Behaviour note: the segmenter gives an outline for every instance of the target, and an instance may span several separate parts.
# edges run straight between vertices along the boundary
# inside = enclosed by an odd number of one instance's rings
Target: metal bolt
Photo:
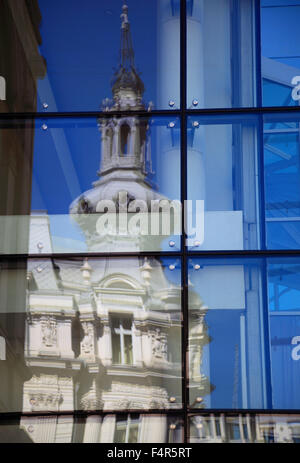
[[[175,242],[171,240],[170,242],[169,240],[169,245],[170,247],[174,247],[175,246]]]
[[[175,123],[173,122],[171,122],[168,124],[169,128],[174,128],[175,127]]]
[[[49,127],[45,124],[44,125],[43,123],[42,128],[45,132],[48,128]]]
[[[169,264],[169,268],[172,272],[175,268],[175,265],[171,264],[170,266]]]
[[[169,426],[171,430],[175,430],[176,429],[176,425],[174,424],[170,424],[170,426]]]
[[[172,100],[169,101],[169,106],[172,107],[175,105],[175,102]]]
[[[41,250],[42,248],[43,250],[43,246],[44,247],[42,242],[38,242],[37,247],[37,248]]]
[[[37,267],[37,272],[40,273],[41,273],[43,269],[41,268],[43,267]]]
[[[196,270],[198,270],[202,267],[198,264],[195,264],[194,269]]]
[[[27,429],[28,431],[30,433],[34,432],[34,428],[31,424],[30,427],[29,425]]]
[[[199,241],[195,241],[194,244],[195,248],[196,247],[200,246],[200,242]]]
[[[43,104],[43,108],[46,109],[47,109],[49,105],[45,102]]]
[[[193,123],[193,127],[197,128],[198,126],[199,128],[199,122],[198,121],[194,121]]]
[[[195,99],[192,101],[193,106],[197,106],[199,102],[197,101],[199,100]]]
[[[201,397],[197,397],[196,400],[197,403],[199,403],[203,402],[203,398]]]
[[[172,403],[176,402],[176,398],[174,397],[170,397],[169,401],[170,399],[170,403],[171,401]]]

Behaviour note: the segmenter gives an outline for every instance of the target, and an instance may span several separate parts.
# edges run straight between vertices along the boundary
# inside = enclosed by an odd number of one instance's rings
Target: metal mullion
[[[261,51],[261,0],[256,0],[254,3],[255,13],[254,11],[255,19],[255,39],[256,61],[256,101],[256,106],[262,109],[263,105],[262,84],[262,80]]]
[[[181,137],[181,194],[182,216],[181,251],[182,255],[181,262],[181,272],[182,304],[181,308],[182,318],[182,340],[182,403],[184,415],[183,420],[183,425],[184,443],[188,443],[188,404],[189,400],[188,385],[188,357],[188,302],[187,271],[186,248],[185,219],[185,202],[187,198],[187,113],[186,111],[187,105],[186,99],[187,85],[187,9],[186,0],[181,0],[180,9],[180,81]]]
[[[271,364],[269,318],[269,306],[267,284],[268,286],[267,265],[267,256],[264,255],[261,270],[261,295],[262,307],[261,311],[262,317],[263,352],[264,360],[264,371],[266,395],[266,403],[267,407],[272,407],[272,387]],[[264,158],[264,114],[259,114],[259,129],[258,154],[258,169],[259,189],[258,193],[260,210],[258,211],[260,219],[260,248],[263,252],[267,250],[267,238],[266,215],[265,179]]]
[[[244,107],[226,108],[222,107],[218,108],[209,108],[193,109],[180,107],[182,109],[166,109],[146,111],[126,111],[96,112],[64,112],[38,113],[0,113],[0,120],[20,119],[30,119],[32,120],[52,118],[62,119],[65,118],[73,119],[80,118],[105,118],[131,116],[132,117],[136,116],[148,118],[164,116],[168,117],[181,116],[183,111],[187,115],[211,115],[242,114],[277,113],[300,113],[300,106],[259,106],[255,107]],[[186,95],[180,97],[182,102],[186,101]],[[186,58],[182,56],[181,58]]]
[[[69,416],[71,415],[75,417],[83,418],[94,415],[99,415],[104,416],[113,414],[123,416],[128,416],[128,414],[143,415],[159,415],[182,416],[183,410],[179,408],[177,409],[137,409],[115,410],[79,410],[47,411],[25,412],[0,412],[0,425],[2,420],[17,419],[24,417],[33,417],[31,418],[58,416]],[[254,409],[234,409],[230,408],[202,409],[192,408],[188,411],[190,415],[209,416],[213,414],[214,416],[223,414],[227,414],[231,416],[235,416],[239,414],[247,416],[247,414],[256,415],[300,415],[300,409],[278,409],[274,408]]]
[[[83,259],[81,258],[100,259],[111,258],[111,259],[143,257],[175,257],[180,258],[184,254],[181,252],[162,252],[157,251],[153,252],[140,253],[138,252],[128,253],[86,253],[40,254],[0,254],[0,261],[10,261],[17,260],[15,261],[40,259],[44,260],[49,259],[65,260],[66,259]],[[187,250],[185,253],[187,257],[218,257],[216,256],[224,257],[228,256],[237,257],[281,257],[279,256],[285,257],[300,256],[300,249],[263,249],[259,250],[219,250],[203,251]]]
[[[19,113],[0,113],[0,119],[20,119],[24,120],[29,119],[33,120],[40,119],[51,119],[55,118],[60,119],[67,118],[67,119],[90,118],[99,118],[126,117],[126,116],[131,117],[137,116],[147,118],[154,116],[169,116],[173,117],[175,113],[175,115],[180,116],[180,110],[176,109],[163,109],[159,110],[153,110],[149,111],[143,110],[135,110],[113,111],[104,112],[94,111],[63,112],[59,112],[25,113],[27,112]]]

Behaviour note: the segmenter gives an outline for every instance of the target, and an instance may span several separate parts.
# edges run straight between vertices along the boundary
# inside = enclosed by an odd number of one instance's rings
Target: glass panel
[[[257,137],[258,121],[256,116],[221,116],[199,117],[193,116],[188,119],[188,201],[188,216],[191,222],[188,226],[188,244],[191,250],[229,250],[258,249],[260,245],[259,233],[258,186],[258,158]]]
[[[10,419],[0,420],[0,443],[119,443],[125,442],[127,435],[127,443],[183,443],[183,419],[179,416],[167,416],[162,414],[158,415],[151,414],[129,415],[90,415],[84,418],[79,417],[57,415],[45,416],[23,416],[20,420]]]
[[[39,119],[35,121],[1,121],[0,127],[2,177],[1,189],[0,252],[15,254],[23,253],[128,252],[169,250],[177,251],[180,247],[181,223],[180,185],[180,124],[178,118],[150,117],[143,118],[125,116],[117,118],[51,118],[47,120]],[[131,126],[126,156],[120,151],[120,130],[124,124]]]
[[[269,259],[268,264],[268,286],[270,329],[270,341],[272,384],[273,407],[277,409],[300,409],[300,404],[299,394],[297,385],[300,380],[299,362],[300,358],[299,350],[300,336],[300,265],[299,258],[289,259]]]
[[[266,408],[268,400],[266,386],[265,344],[263,323],[262,300],[264,288],[262,281],[263,262],[255,259],[222,258],[210,259],[193,258],[189,260],[189,376],[190,406],[196,408],[240,409],[245,408]]]
[[[182,378],[181,353],[181,270],[180,259],[135,257],[123,259],[117,258],[96,259],[78,258],[63,259],[41,258],[18,261],[1,262],[0,283],[0,334],[1,340],[0,381],[0,412],[68,412],[74,410],[98,410],[165,409],[181,407]],[[125,319],[132,319],[131,336],[127,335]],[[119,321],[119,328],[114,328],[111,320],[115,316]]]
[[[274,443],[299,443],[300,439],[300,415],[268,415],[243,415],[241,414],[233,416],[223,414],[219,415],[214,415],[194,415],[190,416],[190,433],[189,442],[194,443],[202,443],[207,442],[218,443]],[[217,436],[214,432],[214,423],[217,418],[221,423],[221,434]],[[206,432],[209,426],[210,432]]]
[[[298,27],[300,16],[300,4],[299,0],[294,0],[286,2],[275,0],[263,0],[261,3],[262,70],[263,86],[263,106],[298,106],[300,99],[300,49],[299,42],[300,36]]]
[[[256,87],[255,78],[256,60],[255,55],[256,51],[255,42],[255,10],[258,2],[251,0],[194,0],[188,3],[187,14],[187,107],[192,108],[223,108],[256,106]]]
[[[300,175],[299,136],[300,132],[299,119],[298,115],[276,114],[276,115],[264,115],[264,150],[266,215],[267,245],[269,249],[300,249],[299,231],[300,223]]]
[[[30,1],[20,0],[16,3],[11,1],[1,6],[1,75],[0,84],[0,112],[29,112],[40,111],[57,112],[96,111],[129,103],[130,109],[146,109],[151,108],[162,109],[179,107],[180,57],[180,16],[179,0],[151,0],[153,1],[130,0],[128,9],[121,0],[111,1],[85,0],[73,0],[71,9],[69,0],[36,0]],[[128,95],[133,92],[136,94],[135,103],[129,102]],[[174,101],[169,107],[170,100]]]

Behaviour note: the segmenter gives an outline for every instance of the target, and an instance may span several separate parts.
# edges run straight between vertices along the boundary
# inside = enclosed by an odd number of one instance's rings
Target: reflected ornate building
[[[163,410],[180,408],[182,403],[181,298],[181,282],[171,283],[166,276],[164,263],[155,258],[132,257],[125,258],[109,258],[59,259],[31,259],[28,264],[27,316],[25,350],[26,363],[31,377],[24,383],[23,413],[86,411],[102,410],[113,412],[102,417],[89,415],[80,438],[85,442],[143,441],[162,442],[170,439],[169,431],[181,441],[179,421],[166,416],[132,415],[117,417],[114,413],[124,410]],[[142,212],[151,215],[151,201],[167,200],[163,196],[153,190],[146,181],[147,169],[151,164],[151,154],[147,138],[147,120],[132,116],[111,117],[99,120],[102,145],[100,179],[94,183],[93,188],[74,200],[70,207],[70,212],[83,231],[89,250],[105,251],[109,248],[121,251],[124,246],[134,252],[140,252],[144,237],[140,232],[117,235],[108,232],[104,237],[97,233],[100,205],[112,200],[119,220],[124,212],[137,211],[130,206],[146,205]],[[121,32],[121,62],[112,82],[113,101],[107,111],[145,110],[142,100],[144,85],[136,70],[126,6],[123,5]],[[24,416],[20,424],[34,442],[70,442],[74,437],[73,417],[46,417],[36,421]],[[193,343],[193,380],[199,384],[199,366],[201,362],[201,345],[204,341],[205,325],[202,315],[192,329]],[[33,218],[32,244],[51,253],[51,241],[47,219],[36,228]],[[194,304],[199,313],[202,302],[195,296]]]

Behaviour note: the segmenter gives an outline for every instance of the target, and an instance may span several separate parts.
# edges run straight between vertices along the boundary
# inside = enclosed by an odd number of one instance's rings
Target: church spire
[[[112,90],[115,102],[120,108],[118,109],[126,109],[126,106],[137,109],[144,109],[141,100],[144,90],[144,85],[136,69],[134,59],[134,51],[132,41],[130,25],[128,14],[128,6],[123,3],[121,18],[121,33],[120,56],[119,68],[117,70],[112,80]],[[125,108],[121,99],[127,100],[128,90],[132,92],[131,98],[131,102],[126,101]]]
[[[121,36],[120,59],[120,65],[126,69],[134,68],[134,52],[132,42],[131,32],[130,27],[130,23],[128,17],[128,6],[125,4],[123,4],[121,18],[122,21],[121,26]]]

